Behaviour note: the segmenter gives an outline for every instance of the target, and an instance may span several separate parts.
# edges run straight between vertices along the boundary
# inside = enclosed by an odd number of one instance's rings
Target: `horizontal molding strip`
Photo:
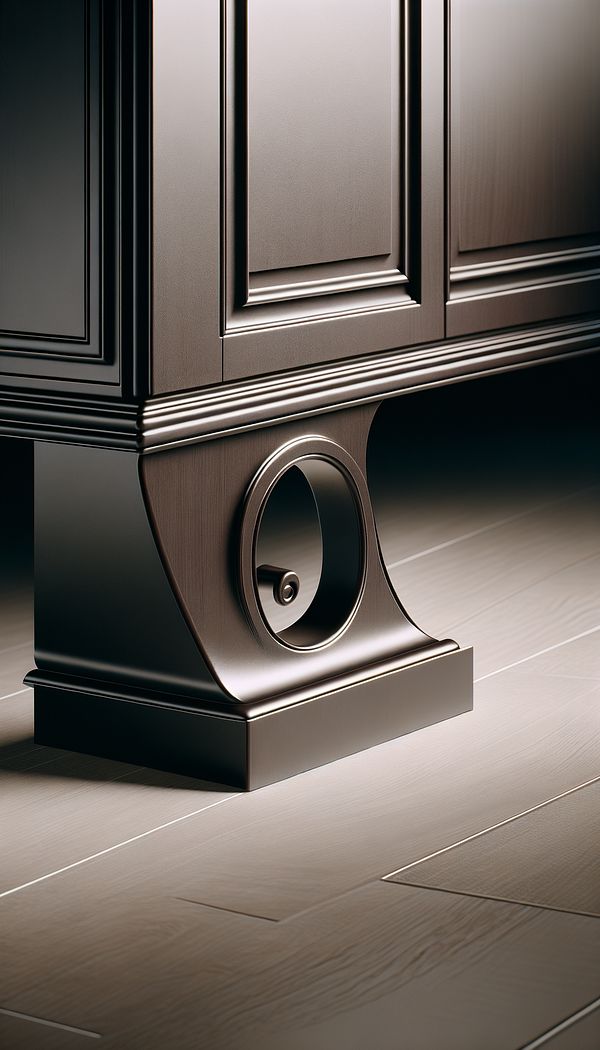
[[[287,420],[310,416],[363,403],[381,400],[431,386],[444,385],[496,372],[507,371],[569,356],[600,350],[600,319],[581,323],[524,330],[513,333],[425,346],[415,350],[393,351],[324,366],[260,377],[190,394],[146,402],[142,414],[141,450],[147,452],[269,426]]]
[[[496,261],[452,266],[450,273],[450,284],[503,276],[512,276],[521,272],[536,271],[546,268],[553,268],[570,273],[573,268],[581,267],[585,263],[592,264],[600,259],[600,245],[526,256],[517,256]]]
[[[15,392],[0,386],[0,434],[18,438],[95,446],[133,451],[139,451],[141,409],[139,405],[120,401],[48,394],[42,392],[28,393]]]
[[[337,277],[279,285],[251,287],[247,299],[248,304],[261,303],[269,303],[282,300],[296,300],[303,297],[316,297],[344,292],[368,290],[384,286],[408,284],[408,277],[396,268],[383,271]]]
[[[600,318],[576,323],[530,328],[512,332],[431,344],[414,349],[373,354],[367,357],[265,376],[146,401],[139,404],[29,393],[0,392],[0,434],[29,439],[80,444],[148,453],[176,446],[195,443],[368,402],[383,400],[431,386],[439,386],[600,350]]]

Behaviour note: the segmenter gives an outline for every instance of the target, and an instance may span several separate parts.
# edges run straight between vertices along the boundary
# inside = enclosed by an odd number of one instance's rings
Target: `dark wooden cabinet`
[[[7,386],[135,401],[255,376],[455,340],[465,336],[599,314],[600,65],[596,59],[600,14],[596,0],[312,0],[153,0],[68,0],[57,6],[35,0],[0,0],[0,372]]]
[[[600,349],[599,0],[13,0],[0,0],[0,432],[36,440],[36,669],[29,678],[36,688],[36,739],[254,787],[470,708],[471,651],[427,635],[410,620],[390,582],[369,483],[366,449],[381,403],[414,390]],[[387,452],[383,474],[395,468]]]

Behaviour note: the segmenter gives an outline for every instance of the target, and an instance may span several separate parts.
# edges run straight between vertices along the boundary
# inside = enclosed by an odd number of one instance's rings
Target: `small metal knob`
[[[290,605],[298,596],[300,588],[300,580],[295,572],[280,567],[264,564],[257,568],[257,580],[259,584],[265,584],[272,587],[274,600],[278,604],[284,606]]]

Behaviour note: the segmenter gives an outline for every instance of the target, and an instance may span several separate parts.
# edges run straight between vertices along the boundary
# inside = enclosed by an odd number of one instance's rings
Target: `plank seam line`
[[[453,623],[450,629],[453,633],[460,630],[494,610],[522,596],[527,596],[532,591],[539,587],[556,581],[562,575],[580,567],[591,561],[596,563],[600,558],[600,550],[596,550],[582,558],[578,557],[566,564],[559,565],[550,572],[538,577],[499,597],[487,605],[481,607],[476,613],[472,613]]]
[[[536,1050],[551,1040],[556,1036],[595,1011],[600,1007],[600,998],[598,998],[564,1020],[554,1027],[521,1048],[521,1050]]]
[[[168,828],[239,797],[244,793],[240,792],[226,797],[192,812],[181,816],[95,853],[56,870],[45,874],[25,883],[0,893],[0,899],[7,897],[44,882],[52,878],[72,870],[115,851],[120,848],[130,845],[164,829]]]
[[[537,505],[529,509],[493,522],[423,550],[391,563],[387,568],[390,570],[448,548],[452,546],[537,513],[541,511],[561,504],[577,497],[595,490],[600,486],[594,485],[573,492],[557,500],[548,501]]]
[[[4,696],[0,697],[0,702],[23,694],[31,691],[31,687],[27,687],[17,691]]]
[[[52,1021],[24,1013],[0,1007],[0,1014],[6,1016],[39,1024],[45,1026],[62,1030],[90,1038],[99,1039],[103,1037],[98,1033],[57,1022]]]
[[[537,811],[553,803],[569,796],[587,787],[600,782],[600,775],[544,801],[523,811],[513,815],[491,826],[485,828],[456,842],[450,844],[426,856],[411,862],[383,876],[382,881],[390,880],[395,876],[479,838],[489,833],[505,826],[521,818]]]
[[[598,919],[598,912],[589,912],[526,900],[463,889],[456,889],[443,885],[435,885],[413,881],[392,881],[388,879],[383,880],[388,885],[401,886],[466,898],[510,905],[520,908],[530,909],[575,917]]]
[[[184,903],[234,915],[236,915],[273,923],[280,923],[280,920],[271,916],[262,915],[237,909],[227,907],[185,897],[174,897],[173,899]]]
[[[474,680],[476,684],[513,668],[519,666],[540,656],[556,650],[564,646],[600,631],[600,625],[598,625],[576,635],[563,640],[551,646],[547,647],[519,660],[495,670]]]

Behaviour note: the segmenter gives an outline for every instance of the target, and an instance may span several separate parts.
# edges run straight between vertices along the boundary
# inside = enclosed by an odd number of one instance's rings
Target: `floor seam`
[[[580,495],[594,491],[600,487],[596,484],[573,492],[557,500],[550,501],[537,505],[529,510],[512,515],[453,538],[391,563],[387,568],[390,570],[448,548],[472,538],[535,514],[545,509],[562,504]]]
[[[0,1007],[0,1015],[8,1016],[13,1018],[30,1022],[80,1035],[85,1037],[97,1039],[103,1038],[100,1034],[92,1031],[49,1020],[32,1015]]]
[[[600,631],[600,624],[576,635],[563,640],[562,641],[538,651],[511,664],[502,667],[477,678],[474,682],[475,684],[528,662],[548,653],[556,650],[564,646]],[[593,682],[597,679],[591,679]]]
[[[403,866],[381,877],[382,881],[392,881],[394,877],[417,866],[508,825],[524,817],[592,785],[600,782],[600,776],[597,776],[564,792],[543,801],[517,814],[511,816],[506,819],[446,846],[428,855]]]
[[[389,885],[396,886],[403,886],[442,893],[447,893],[455,896],[466,897],[472,899],[493,901],[525,908],[530,908],[542,911],[573,916],[577,916],[600,921],[600,915],[596,912],[588,912],[529,901],[466,890],[456,889],[441,885],[437,886],[409,881],[397,881],[386,876],[382,881]]]
[[[0,900],[47,881],[50,879],[65,873],[143,839],[153,834],[191,818],[225,803],[232,801],[236,798],[242,797],[242,793],[238,793],[217,801],[192,812],[173,819],[121,842],[113,845],[61,868],[38,877],[16,887],[0,892]]]
[[[450,633],[459,631],[471,622],[476,621],[482,616],[510,601],[525,594],[529,591],[578,566],[600,558],[600,549],[585,557],[577,559],[556,569],[528,582],[525,586],[519,588],[501,597],[459,621],[455,621],[448,629]]]
[[[273,917],[245,911],[240,909],[229,908],[225,906],[218,905],[199,900],[178,896],[176,896],[171,899],[199,907],[207,908],[214,911],[254,919],[271,923],[279,924],[282,920]]]
[[[600,997],[565,1019],[557,1025],[543,1033],[532,1041],[521,1047],[521,1050],[534,1050],[551,1041],[554,1037],[558,1035],[594,1012],[600,1007]]]
[[[31,692],[32,691],[31,687],[26,687],[22,689],[5,695],[0,698],[0,702],[23,694],[27,692]]]

